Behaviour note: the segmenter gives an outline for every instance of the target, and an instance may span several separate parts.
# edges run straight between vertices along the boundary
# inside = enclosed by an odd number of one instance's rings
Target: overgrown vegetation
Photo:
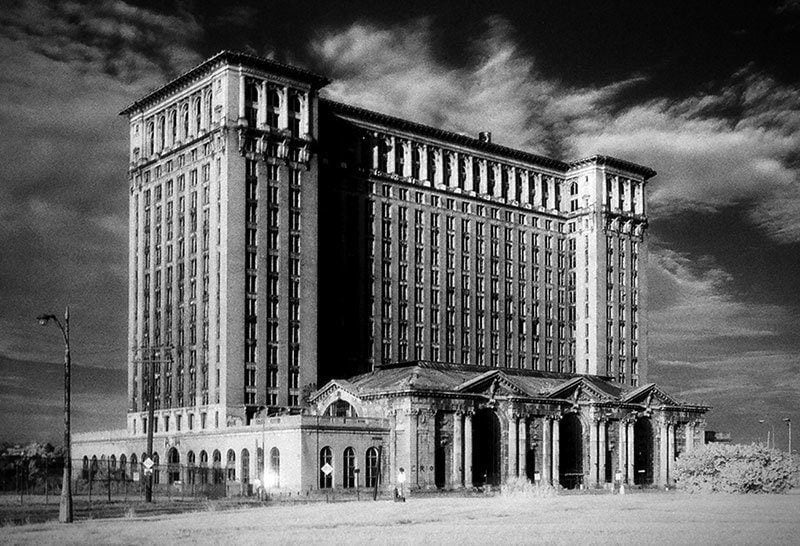
[[[556,495],[557,491],[553,486],[547,485],[537,485],[525,478],[511,478],[505,483],[501,485],[501,493],[503,496],[526,497],[532,498],[549,497]]]
[[[797,461],[793,461],[787,453],[758,444],[747,445],[731,444],[710,444],[704,448],[682,454],[678,459],[675,466],[676,479],[678,486],[692,492],[761,493],[782,493],[793,487],[800,487],[800,468]]]

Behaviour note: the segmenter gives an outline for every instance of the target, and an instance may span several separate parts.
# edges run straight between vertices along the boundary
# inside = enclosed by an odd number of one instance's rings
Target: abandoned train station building
[[[654,170],[606,155],[565,162],[498,145],[487,132],[474,138],[319,97],[329,80],[306,70],[247,54],[223,51],[124,109],[130,123],[128,406],[126,430],[74,435],[73,451],[78,473],[102,461],[136,480],[143,461],[152,459],[158,481],[166,487],[224,482],[230,490],[246,492],[253,483],[288,492],[392,486],[398,470],[404,467],[410,488],[454,488],[501,484],[517,476],[563,487],[602,487],[614,481],[669,486],[674,458],[704,442],[706,406],[681,402],[647,380],[646,186]],[[148,428],[154,435],[153,454],[146,452]]]

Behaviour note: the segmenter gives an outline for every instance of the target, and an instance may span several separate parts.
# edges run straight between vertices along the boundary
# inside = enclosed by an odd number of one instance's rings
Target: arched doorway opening
[[[477,411],[473,419],[472,449],[473,453],[473,484],[479,486],[488,484],[493,485],[499,485],[501,477],[500,469],[501,453],[501,428],[498,416],[491,408]]]
[[[636,420],[634,426],[634,483],[637,485],[648,485],[653,483],[653,428],[650,418],[644,417]]]
[[[573,412],[564,416],[559,423],[559,482],[563,488],[572,489],[579,487],[582,482],[583,474],[583,427],[579,416]]]
[[[177,449],[173,447],[169,450],[167,455],[168,469],[168,483],[172,484],[180,481],[180,457]]]

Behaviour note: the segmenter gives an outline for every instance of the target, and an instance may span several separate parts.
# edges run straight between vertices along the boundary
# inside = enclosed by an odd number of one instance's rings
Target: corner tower
[[[166,85],[139,100],[120,113],[130,119],[129,298],[128,431],[143,435],[151,389],[156,413],[153,427],[164,432],[221,428],[246,421],[259,406],[300,406],[303,388],[317,383],[317,254],[318,172],[315,148],[318,133],[317,92],[328,80],[308,71],[250,55],[223,51]],[[155,384],[148,385],[149,366],[155,366]]]

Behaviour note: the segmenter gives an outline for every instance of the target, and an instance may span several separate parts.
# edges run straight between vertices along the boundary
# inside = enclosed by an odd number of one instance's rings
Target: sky
[[[0,440],[58,439],[61,428],[61,339],[56,327],[41,328],[34,319],[40,313],[60,313],[70,304],[75,381],[75,431],[124,427],[127,308],[127,123],[117,112],[138,98],[222,49],[240,50],[296,64],[332,78],[324,96],[457,132],[492,131],[494,142],[565,160],[604,153],[646,165],[660,173],[648,183],[649,236],[649,378],[680,399],[714,406],[707,417],[709,429],[732,433],[735,442],[763,441],[774,425],[777,448],[787,447],[785,416],[800,424],[800,55],[800,1],[605,1],[445,2],[427,1],[224,2],[31,2],[5,2],[0,17],[0,424]]]

